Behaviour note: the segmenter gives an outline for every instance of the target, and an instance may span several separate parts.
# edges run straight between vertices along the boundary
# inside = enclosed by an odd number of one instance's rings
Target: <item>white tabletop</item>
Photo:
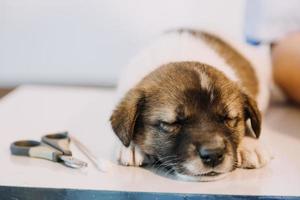
[[[272,107],[267,115],[262,134],[266,142],[272,147],[274,158],[269,165],[261,169],[253,170],[245,170],[239,169],[235,171],[226,178],[215,182],[186,182],[173,180],[156,174],[146,169],[140,168],[111,165],[105,173],[98,171],[90,162],[88,168],[81,170],[71,169],[60,164],[40,159],[15,156],[10,155],[9,146],[11,142],[21,139],[39,139],[44,134],[57,131],[67,130],[84,144],[89,147],[91,151],[101,159],[107,160],[111,159],[112,143],[112,132],[109,125],[108,118],[114,103],[114,91],[107,89],[97,89],[45,86],[21,86],[0,101],[0,162],[1,166],[0,175],[0,186],[15,186],[83,189],[106,190],[156,192],[164,192],[210,194],[260,195],[300,196],[300,109],[282,106]],[[71,148],[75,157],[88,161],[82,153],[73,144]]]

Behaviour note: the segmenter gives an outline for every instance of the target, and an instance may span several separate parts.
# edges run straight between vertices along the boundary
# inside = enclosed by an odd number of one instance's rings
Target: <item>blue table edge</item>
[[[209,194],[195,194],[173,193],[140,192],[120,191],[96,190],[77,189],[55,188],[50,188],[28,187],[4,186],[0,186],[0,199],[52,199],[68,199],[72,200],[87,199],[120,199],[129,200],[133,199],[146,200],[150,199],[165,200],[183,200],[206,199],[213,200],[217,199],[228,200],[236,200],[241,199],[254,200],[258,199],[263,200],[281,200],[285,199],[292,200],[300,200],[300,196],[275,196],[253,195],[231,195]]]

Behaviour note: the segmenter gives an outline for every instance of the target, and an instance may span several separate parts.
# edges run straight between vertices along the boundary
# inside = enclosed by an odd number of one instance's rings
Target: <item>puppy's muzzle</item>
[[[208,142],[201,144],[198,148],[198,152],[201,159],[204,164],[209,167],[214,167],[222,163],[224,159],[226,150],[226,146],[224,141],[222,138],[218,137],[216,138],[212,138],[212,140]]]

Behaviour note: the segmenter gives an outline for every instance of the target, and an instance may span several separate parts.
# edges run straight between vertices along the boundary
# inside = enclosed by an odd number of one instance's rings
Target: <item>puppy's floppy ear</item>
[[[258,109],[256,101],[251,97],[248,95],[244,93],[243,92],[244,102],[244,113],[246,123],[249,118],[250,120],[252,129],[257,139],[258,138],[259,138],[261,131],[261,114],[259,110]],[[248,125],[247,123],[245,124]]]
[[[138,116],[139,116],[142,105],[144,100],[144,96],[143,92],[137,89],[131,89],[125,96],[117,106],[115,110],[113,112],[110,118],[111,125],[113,130],[118,137],[124,145],[124,146],[128,147],[129,146],[134,134],[135,123]]]

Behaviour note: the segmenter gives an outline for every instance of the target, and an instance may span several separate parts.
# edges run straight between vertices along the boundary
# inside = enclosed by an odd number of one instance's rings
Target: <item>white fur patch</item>
[[[143,164],[145,156],[141,151],[139,147],[132,143],[131,143],[129,147],[125,147],[122,143],[118,143],[116,149],[117,147],[117,159],[120,164],[127,166],[140,166]]]
[[[219,180],[224,178],[230,173],[226,173],[214,176],[190,176],[177,173],[175,173],[175,176],[179,179],[185,181],[199,181],[206,182]]]
[[[187,170],[188,170],[189,173],[193,174],[197,175],[195,174],[199,174],[202,173],[200,174],[208,173],[210,170],[205,167],[200,159],[201,158],[196,158],[190,161],[185,162],[183,165],[183,167]]]
[[[272,157],[269,151],[256,139],[248,137],[244,137],[238,149],[238,166],[241,168],[260,168],[266,165],[272,158]]]
[[[205,72],[200,72],[200,80],[201,88],[206,90],[209,91],[211,90],[211,81],[207,74],[203,73]]]
[[[126,92],[132,88],[144,77],[152,71],[164,64],[172,62],[191,61],[197,61],[203,63],[208,64],[223,72],[228,78],[234,81],[239,81],[234,71],[225,61],[221,56],[217,53],[205,42],[200,39],[195,37],[188,33],[184,33],[172,32],[167,34],[163,34],[160,38],[138,54],[127,66],[119,81],[118,93],[118,97],[121,98]],[[203,85],[208,87],[209,79],[203,78]]]

